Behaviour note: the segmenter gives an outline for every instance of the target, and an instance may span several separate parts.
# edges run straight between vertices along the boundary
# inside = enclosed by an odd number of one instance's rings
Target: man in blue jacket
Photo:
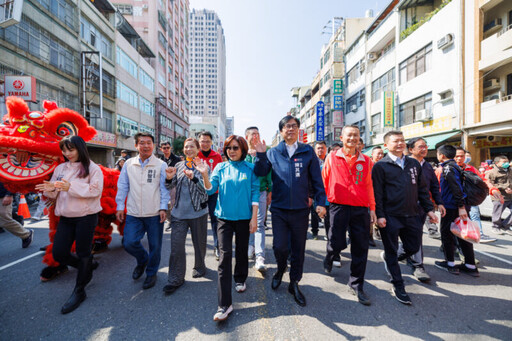
[[[277,264],[277,270],[272,279],[272,289],[275,290],[280,286],[283,274],[286,270],[289,250],[289,242],[291,242],[291,263],[289,292],[294,295],[295,301],[302,306],[306,306],[306,300],[299,288],[298,283],[302,277],[303,272],[304,256],[308,225],[310,185],[316,203],[326,203],[326,198],[319,163],[312,147],[308,145],[297,142],[300,123],[298,119],[292,116],[285,116],[279,123],[279,130],[283,140],[275,147],[266,152],[265,142],[256,141],[255,146],[257,153],[254,171],[257,176],[265,176],[271,169],[273,188],[272,202],[270,210],[272,214],[273,248]],[[325,218],[326,210],[324,206],[317,206],[316,211],[321,219]]]

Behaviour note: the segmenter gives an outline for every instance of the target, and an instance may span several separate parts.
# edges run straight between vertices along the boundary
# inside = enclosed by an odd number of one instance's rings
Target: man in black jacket
[[[432,199],[434,200],[442,217],[444,217],[446,212],[439,188],[439,183],[434,170],[430,164],[424,159],[428,152],[428,146],[425,140],[420,137],[415,137],[407,142],[407,147],[410,156],[418,161],[421,165],[424,178]],[[413,274],[420,282],[428,282],[430,277],[424,268],[423,261],[423,249],[421,244],[420,246],[420,250],[415,254],[407,258],[408,263],[412,266],[414,270]],[[427,214],[419,204],[421,226],[423,226],[426,220]],[[399,256],[404,252],[402,245],[401,244],[398,252]]]
[[[398,262],[418,252],[421,244],[422,230],[419,208],[421,206],[434,223],[438,220],[433,211],[434,207],[430,199],[420,163],[411,157],[404,155],[405,143],[403,133],[399,131],[390,131],[384,135],[384,147],[389,150],[387,156],[373,166],[372,175],[376,205],[377,224],[380,230],[385,252],[381,252],[381,257],[384,261],[385,269],[392,278],[393,291],[397,300],[404,304],[412,303],[404,288],[404,284]],[[398,240],[399,236],[403,244],[404,252],[398,258]]]

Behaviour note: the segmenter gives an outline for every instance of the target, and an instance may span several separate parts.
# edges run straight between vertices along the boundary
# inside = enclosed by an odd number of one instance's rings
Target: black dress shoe
[[[274,275],[272,279],[271,287],[274,291],[275,290],[280,286],[282,279],[282,277],[284,273],[284,271],[277,271]]]
[[[144,272],[147,264],[147,262],[142,265],[137,265],[133,271],[132,276],[133,279],[136,280],[140,278]]]
[[[82,302],[86,299],[86,294],[83,287],[79,286],[81,287],[75,287],[75,288],[72,294],[64,305],[62,306],[61,311],[62,314],[66,314],[71,312],[78,308]]]
[[[171,294],[184,284],[178,285],[176,285],[168,284],[164,286],[163,290],[165,294]]]
[[[330,274],[332,270],[333,262],[331,261],[329,261],[329,256],[327,256],[324,258],[323,265],[325,273]]]
[[[289,285],[288,290],[294,297],[295,301],[301,306],[305,306],[306,305],[306,301],[305,297],[300,290],[297,281],[291,281]]]
[[[350,292],[358,298],[359,303],[360,303],[367,306],[371,305],[371,301],[370,300],[363,290],[357,290],[349,286],[349,288]]]
[[[151,288],[155,285],[157,280],[157,276],[155,275],[151,275],[153,276],[147,276],[143,284],[143,289],[147,289]]]

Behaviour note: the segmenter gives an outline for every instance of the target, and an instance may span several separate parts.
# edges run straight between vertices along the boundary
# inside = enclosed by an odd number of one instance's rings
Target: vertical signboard
[[[319,101],[316,105],[316,140],[319,141],[324,141],[324,126],[325,120],[324,122],[325,117],[324,116],[325,112],[324,103],[323,101]]]
[[[304,129],[299,129],[299,131],[298,142],[303,143],[304,143],[303,136],[304,138]]]
[[[335,111],[339,110],[343,110],[343,96],[341,95],[334,95],[333,98],[333,108]]]
[[[384,91],[383,95],[384,109],[383,107],[384,119],[384,127],[391,127],[391,128],[395,126],[395,113],[394,92],[392,91]]]
[[[337,142],[341,140],[340,139],[342,132],[342,127],[336,127],[335,126],[334,131],[333,141]]]
[[[332,121],[333,126],[338,127],[343,126],[343,111],[334,111],[332,112],[333,118],[333,123]]]
[[[333,84],[333,93],[336,94],[342,94],[343,92],[343,80],[341,79],[334,79]]]

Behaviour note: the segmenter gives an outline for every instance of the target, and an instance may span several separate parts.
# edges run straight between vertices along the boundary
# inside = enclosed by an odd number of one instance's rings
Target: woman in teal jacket
[[[220,256],[218,270],[218,302],[218,309],[214,317],[214,321],[224,321],[233,310],[231,292],[232,256],[232,247],[233,233],[236,237],[235,244],[235,258],[236,262],[234,272],[235,288],[238,293],[245,292],[246,286],[245,282],[248,276],[248,245],[250,233],[254,233],[257,228],[257,219],[259,195],[259,179],[254,173],[252,164],[244,161],[247,155],[248,147],[247,143],[243,137],[233,135],[226,139],[224,146],[224,153],[227,157],[228,161],[218,164],[215,168],[210,178],[208,178],[208,167],[203,161],[195,166],[201,172],[208,194],[213,194],[218,190],[219,194],[216,206],[215,213],[219,220],[218,225],[218,237]]]

